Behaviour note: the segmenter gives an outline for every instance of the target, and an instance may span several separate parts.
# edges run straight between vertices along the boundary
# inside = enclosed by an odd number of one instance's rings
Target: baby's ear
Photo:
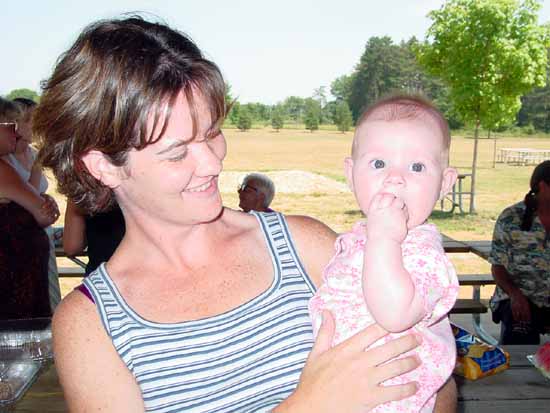
[[[353,177],[353,167],[354,161],[353,163],[353,158],[347,156],[344,160],[344,171],[346,179],[348,186],[352,192],[354,192]]]
[[[89,173],[105,185],[113,189],[119,186],[122,175],[122,167],[118,167],[112,164],[108,158],[101,152],[96,150],[91,150],[84,154],[81,158]]]
[[[443,199],[451,190],[457,179],[458,173],[456,169],[451,167],[447,167],[443,172],[443,175],[440,195],[440,199]]]

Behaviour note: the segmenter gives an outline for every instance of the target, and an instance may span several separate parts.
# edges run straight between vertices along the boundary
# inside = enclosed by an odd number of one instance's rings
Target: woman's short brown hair
[[[21,112],[18,106],[11,101],[5,99],[0,96],[0,122],[8,122],[17,121],[21,115]]]
[[[90,174],[80,158],[90,150],[97,150],[105,154],[115,166],[124,166],[130,149],[140,150],[154,141],[153,130],[159,127],[163,133],[173,105],[179,93],[184,93],[190,105],[193,122],[193,135],[196,135],[196,111],[192,90],[198,91],[208,104],[212,120],[211,129],[219,128],[226,114],[224,80],[217,66],[205,58],[191,39],[164,24],[149,22],[138,16],[96,22],[85,28],[71,48],[61,56],[50,79],[43,84],[44,92],[33,119],[33,132],[41,143],[39,158],[44,166],[52,169],[58,182],[59,191],[69,197],[90,214],[110,208],[115,203],[113,192]],[[152,116],[154,120],[153,128],[146,128]]]

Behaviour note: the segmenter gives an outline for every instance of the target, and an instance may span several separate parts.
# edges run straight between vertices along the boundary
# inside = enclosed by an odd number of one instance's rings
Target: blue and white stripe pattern
[[[141,389],[147,412],[269,412],[289,395],[297,385],[300,374],[313,343],[312,329],[308,311],[308,302],[314,292],[314,287],[299,260],[289,234],[285,219],[280,213],[254,213],[264,233],[272,259],[275,274],[273,283],[267,290],[247,303],[220,315],[205,319],[169,324],[154,323],[141,318],[125,303],[102,265],[84,281],[97,303],[102,321],[122,359],[134,375]]]

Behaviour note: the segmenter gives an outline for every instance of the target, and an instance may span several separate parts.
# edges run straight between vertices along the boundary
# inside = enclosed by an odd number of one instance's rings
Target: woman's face
[[[193,141],[189,141],[193,134],[193,125],[189,106],[184,94],[180,94],[174,106],[164,134],[156,143],[147,146],[141,150],[133,150],[129,152],[127,164],[123,168],[126,176],[122,177],[119,184],[114,190],[120,204],[127,213],[136,217],[142,216],[174,224],[195,224],[212,221],[221,213],[222,202],[218,187],[218,177],[222,169],[222,162],[226,154],[226,143],[223,135],[219,129],[211,136],[206,136],[208,130],[211,125],[210,112],[201,96],[196,93],[195,98],[197,117],[197,136]]]
[[[17,122],[8,120],[0,122],[0,156],[15,152],[17,140],[19,136],[17,132]]]
[[[16,148],[16,152],[20,153],[25,151],[32,142],[32,108],[25,115],[18,123],[18,131],[19,137]]]

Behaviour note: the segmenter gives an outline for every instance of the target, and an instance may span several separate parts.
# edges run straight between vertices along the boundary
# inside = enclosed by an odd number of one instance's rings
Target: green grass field
[[[224,130],[228,144],[228,154],[224,164],[224,171],[272,171],[299,170],[313,172],[343,182],[343,160],[349,153],[353,132],[343,134],[337,131],[321,130],[312,133],[305,130],[284,129],[277,133],[269,127],[242,132],[235,129]],[[477,215],[443,213],[436,208],[430,219],[446,234],[459,240],[490,239],[496,218],[503,208],[522,199],[528,188],[528,182],[534,166],[521,166],[498,163],[493,167],[494,139],[480,139],[479,144],[476,203]],[[362,216],[351,193],[292,194],[278,193],[271,207],[287,214],[303,214],[313,216],[340,232],[348,229]],[[458,134],[452,138],[450,163],[462,173],[470,173],[474,140],[470,137]],[[504,137],[497,139],[496,147],[522,147],[550,149],[550,137],[546,136],[530,137]],[[452,259],[460,273],[488,272],[488,263],[469,254],[453,254]],[[236,190],[223,194],[225,206],[237,209],[238,199]],[[63,213],[65,206],[64,198],[57,196]],[[63,222],[63,215],[58,223]]]

